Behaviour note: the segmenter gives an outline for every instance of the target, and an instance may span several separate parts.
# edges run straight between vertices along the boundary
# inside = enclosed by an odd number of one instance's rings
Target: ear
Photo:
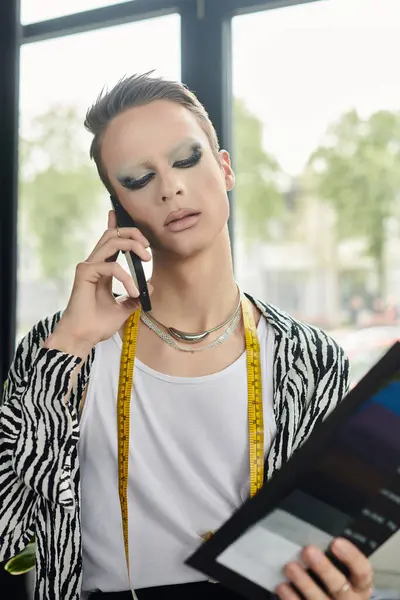
[[[222,170],[224,174],[225,182],[227,191],[231,191],[235,185],[235,175],[232,169],[230,155],[226,150],[219,150],[219,159]]]

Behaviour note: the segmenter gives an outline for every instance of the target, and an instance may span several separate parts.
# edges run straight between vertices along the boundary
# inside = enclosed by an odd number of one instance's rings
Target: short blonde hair
[[[193,113],[207,136],[213,152],[217,155],[220,148],[216,131],[204,107],[193,93],[182,83],[152,76],[154,71],[147,73],[123,78],[110,90],[103,90],[95,102],[87,112],[85,120],[85,128],[94,135],[90,149],[90,156],[95,162],[100,178],[109,192],[113,193],[112,187],[101,159],[101,143],[102,137],[110,122],[121,113],[131,108],[144,105],[157,100],[167,100],[175,102],[183,106]]]

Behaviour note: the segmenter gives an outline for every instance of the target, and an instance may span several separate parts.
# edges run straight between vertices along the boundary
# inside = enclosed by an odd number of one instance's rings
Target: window
[[[68,14],[72,14],[110,5],[119,4],[125,0],[35,0],[21,0],[21,20],[23,24],[27,24],[64,16]]]
[[[107,226],[107,214],[110,207],[108,195],[100,183],[94,164],[89,161],[90,136],[83,127],[85,113],[103,87],[113,85],[124,75],[155,70],[156,74],[175,79],[180,79],[180,18],[177,14],[125,25],[23,46],[21,57],[20,183],[19,208],[18,339],[39,319],[64,308],[70,294],[75,265],[86,257]]]
[[[354,380],[358,379],[392,341],[400,337],[400,97],[400,82],[396,75],[400,44],[400,6],[398,0],[332,0],[269,10],[237,17],[233,20],[233,59],[235,107],[234,132],[237,179],[236,204],[236,254],[237,278],[243,288],[289,312],[294,316],[327,330],[345,346],[353,363]]]

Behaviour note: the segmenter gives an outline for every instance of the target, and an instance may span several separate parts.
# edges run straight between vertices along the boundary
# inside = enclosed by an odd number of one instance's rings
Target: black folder
[[[343,536],[355,544],[371,561],[375,568],[375,585],[385,592],[379,597],[400,598],[400,342],[396,342],[385,355],[349,393],[323,423],[317,426],[302,446],[290,459],[263,487],[255,497],[245,502],[225,524],[188,559],[187,564],[252,600],[264,600],[269,598],[277,584],[285,580],[281,567],[293,560],[299,560],[300,549],[310,544],[318,546],[334,560],[329,548],[334,538]],[[337,562],[337,566],[346,574],[345,566]]]

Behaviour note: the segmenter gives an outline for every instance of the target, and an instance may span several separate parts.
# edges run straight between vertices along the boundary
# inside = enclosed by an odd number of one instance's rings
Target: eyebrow
[[[119,170],[116,176],[117,179],[122,179],[126,177],[126,174],[131,172],[135,169],[142,168],[150,169],[154,168],[151,160],[147,159],[130,165]],[[175,146],[173,149],[168,152],[166,156],[170,158],[179,151],[185,148],[192,147],[195,145],[199,145],[202,146],[201,141],[194,137],[189,137]]]

